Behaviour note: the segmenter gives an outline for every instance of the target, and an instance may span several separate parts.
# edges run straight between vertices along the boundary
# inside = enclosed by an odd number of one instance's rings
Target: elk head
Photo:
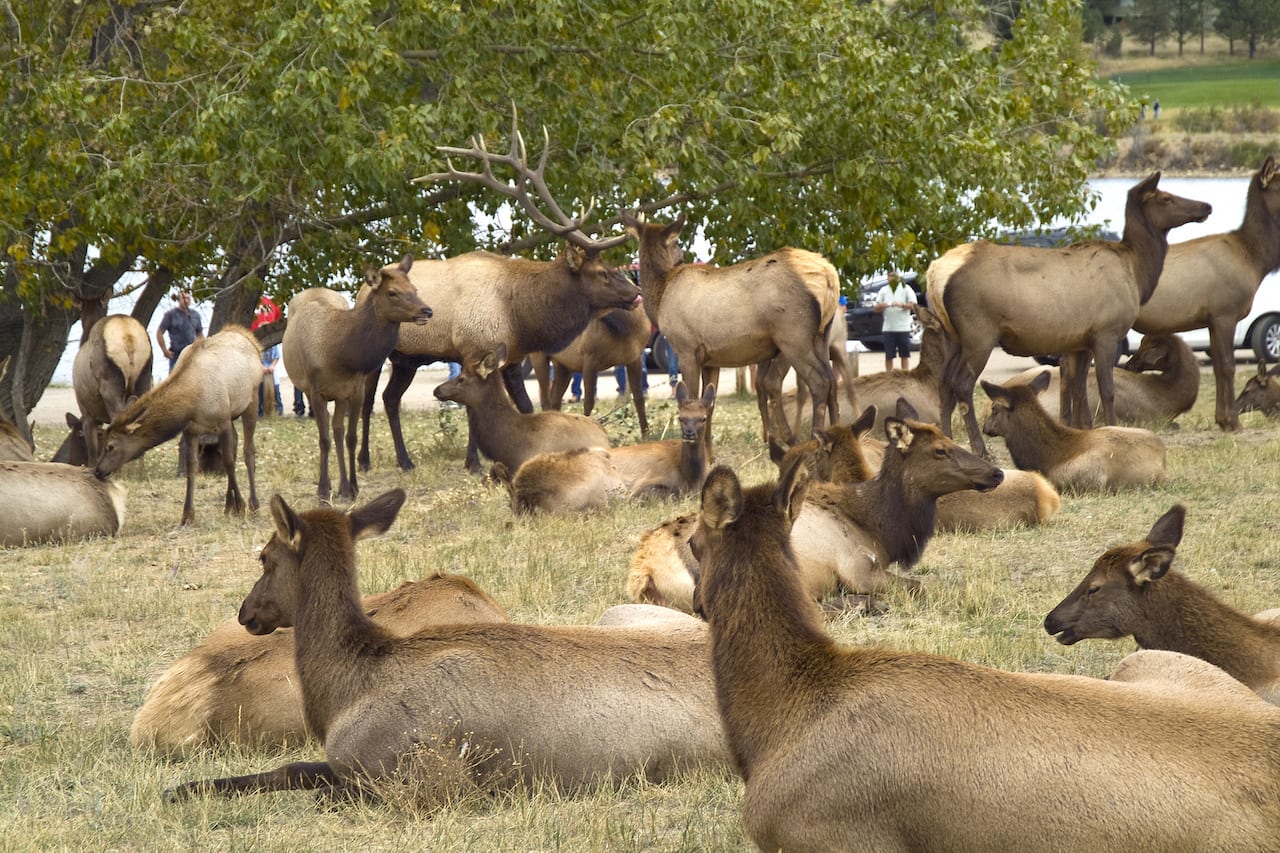
[[[365,274],[366,283],[374,299],[375,310],[383,321],[391,323],[412,322],[418,325],[425,324],[432,315],[432,309],[422,302],[416,288],[408,277],[413,261],[412,254],[405,254],[399,263],[378,269],[368,269]]]

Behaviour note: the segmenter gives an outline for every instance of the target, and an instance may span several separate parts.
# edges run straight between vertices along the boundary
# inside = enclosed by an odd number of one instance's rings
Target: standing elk
[[[1255,376],[1249,378],[1241,392],[1234,402],[1234,408],[1237,413],[1252,411],[1259,411],[1269,418],[1280,416],[1280,380],[1275,373],[1269,372],[1265,362],[1260,362]]]
[[[1039,471],[1060,491],[1112,491],[1127,487],[1153,485],[1164,481],[1167,450],[1164,442],[1150,430],[1130,427],[1108,426],[1091,429],[1078,429],[1067,426],[1050,417],[1037,398],[1049,385],[1048,372],[1041,372],[1031,383],[1006,387],[982,380],[982,387],[991,401],[990,411],[982,429],[987,435],[1003,437],[1015,465],[1021,469]]]
[[[519,412],[533,412],[520,366],[529,353],[560,351],[583,331],[594,314],[611,309],[633,309],[641,303],[640,291],[627,275],[603,262],[601,253],[630,239],[624,233],[600,241],[589,238],[582,223],[565,215],[552,197],[543,176],[549,149],[546,145],[536,168],[527,166],[523,138],[513,128],[511,149],[507,155],[493,155],[478,138],[469,149],[439,147],[442,153],[480,159],[483,173],[458,171],[450,162],[448,171],[415,179],[421,181],[461,180],[475,182],[509,197],[545,230],[567,241],[559,255],[550,262],[476,252],[442,260],[418,261],[411,277],[421,297],[435,312],[433,322],[424,327],[405,326],[390,359],[393,368],[382,398],[393,438],[398,466],[405,471],[415,467],[404,444],[400,420],[400,402],[418,367],[436,360],[475,364],[501,344],[508,350],[502,379]],[[359,465],[369,469],[368,430],[378,376],[374,373],[367,379]],[[470,415],[466,467],[472,473],[479,472],[475,421]],[[498,180],[493,171],[494,163],[516,171],[515,185]],[[530,185],[555,218],[546,215],[529,194]]]
[[[1090,241],[1059,248],[1040,248],[979,241],[956,247],[932,263],[927,272],[929,302],[951,339],[941,387],[941,426],[950,435],[952,413],[959,401],[972,449],[985,456],[987,452],[973,408],[973,389],[995,345],[1014,355],[1063,355],[1063,410],[1071,412],[1070,424],[1090,426],[1090,415],[1085,396],[1085,375],[1090,354],[1095,361],[1101,402],[1107,425],[1115,425],[1113,369],[1114,353],[1157,284],[1168,248],[1168,231],[1179,225],[1208,218],[1210,205],[1158,190],[1159,171],[1129,189],[1122,241]]]
[[[367,376],[375,372],[400,339],[402,323],[422,326],[434,315],[409,278],[414,259],[406,254],[398,264],[367,270],[365,289],[351,308],[342,294],[323,288],[311,288],[298,293],[288,302],[289,321],[281,344],[285,368],[294,385],[309,396],[319,436],[320,469],[317,493],[321,501],[329,501],[332,492],[329,473],[330,429],[329,401],[333,401],[332,432],[339,472],[338,497],[353,501],[358,491],[356,468],[356,413],[361,411]]]
[[[419,781],[426,796],[549,785],[569,791],[636,776],[659,782],[688,767],[725,765],[728,759],[711,689],[707,639],[703,632],[584,626],[550,627],[513,624],[443,625],[400,638],[371,621],[360,609],[356,591],[354,542],[389,529],[406,497],[397,489],[345,514],[324,507],[296,514],[277,494],[270,502],[275,533],[262,551],[263,574],[241,606],[239,621],[255,636],[294,626],[296,664],[306,723],[324,745],[325,761],[295,762],[265,773],[185,783],[165,793],[170,801],[202,793],[227,794],[310,788],[333,794],[381,794],[398,781]]]
[[[1199,660],[1168,652],[1144,651],[1127,657],[1111,680],[1052,674],[1006,672],[935,655],[868,646],[845,647],[833,641],[803,583],[789,543],[792,522],[807,509],[803,465],[784,472],[779,482],[743,490],[731,469],[717,468],[707,477],[692,545],[701,566],[694,607],[708,622],[718,705],[735,766],[745,783],[741,814],[747,833],[761,850],[899,851],[920,850],[972,851],[1051,850],[1069,853],[1120,850],[1272,851],[1280,834],[1280,709],[1266,704],[1219,670]]]
[[[650,322],[645,312],[625,309],[614,309],[590,320],[583,332],[566,347],[554,353],[535,353],[530,356],[539,387],[541,408],[545,410],[559,410],[573,373],[582,373],[583,414],[590,416],[595,406],[599,371],[616,366],[625,366],[627,380],[642,435],[647,435],[649,428],[646,411],[643,361],[651,330]]]
[[[1143,337],[1138,350],[1113,377],[1115,386],[1114,404],[1117,422],[1130,425],[1166,424],[1192,408],[1198,395],[1201,371],[1195,355],[1185,341],[1177,335],[1150,334]],[[1003,383],[1007,387],[1016,384],[1026,384],[1046,370],[1050,376],[1050,384],[1039,401],[1051,417],[1060,418],[1060,373],[1054,368],[1034,367],[1016,375]],[[1097,414],[1099,397],[1095,371],[1091,369],[1087,377],[1088,405],[1091,413]]]
[[[111,422],[129,402],[150,390],[153,382],[152,371],[153,356],[150,339],[145,327],[129,315],[114,314],[102,318],[91,326],[75,355],[72,369],[74,393],[80,410],[80,427],[87,460],[96,463],[100,450],[100,427]]]
[[[217,334],[198,340],[183,351],[168,377],[125,407],[109,425],[103,437],[103,449],[94,471],[97,477],[105,478],[148,450],[181,434],[186,438],[186,489],[181,524],[194,524],[194,488],[198,470],[198,437],[204,433],[217,433],[227,486],[224,509],[227,514],[243,515],[246,506],[235,476],[237,437],[233,421],[240,418],[244,429],[244,458],[249,484],[249,509],[257,510],[255,433],[257,405],[257,390],[261,377],[260,347],[254,334],[241,326],[226,326]]]
[[[1280,165],[1270,155],[1249,182],[1243,221],[1236,230],[1202,237],[1170,245],[1158,286],[1139,311],[1132,327],[1143,333],[1174,333],[1208,326],[1216,392],[1215,420],[1222,429],[1235,430],[1241,428],[1237,412],[1232,406],[1235,367],[1234,336],[1236,324],[1248,314],[1262,279],[1280,269]]]
[[[496,351],[483,354],[476,362],[466,364],[458,376],[439,385],[434,392],[438,399],[460,403],[466,407],[474,441],[479,451],[495,463],[500,463],[509,472],[515,472],[528,460],[538,454],[587,448],[609,448],[608,434],[597,422],[583,415],[552,411],[525,414],[518,411],[503,387],[503,367],[509,363],[505,345],[500,343]]]
[[[695,397],[705,385],[718,384],[719,369],[760,363],[757,397],[765,435],[784,437],[789,431],[781,410],[781,372],[770,369],[779,354],[788,361],[812,395],[812,429],[821,429],[828,411],[833,423],[839,414],[826,337],[839,305],[839,281],[835,269],[822,255],[796,248],[784,248],[765,256],[725,267],[686,263],[678,239],[685,222],[683,215],[668,225],[643,221],[626,211],[621,221],[638,243],[640,284],[650,320],[662,331],[676,354],[682,376]]]
[[[1113,639],[1131,635],[1141,648],[1173,651],[1199,658],[1217,666],[1273,704],[1280,704],[1280,624],[1270,620],[1272,610],[1253,618],[1234,609],[1171,566],[1183,533],[1186,508],[1177,504],[1157,520],[1143,540],[1106,550],[1075,589],[1044,618],[1044,629],[1065,646],[1090,638]]]
[[[91,537],[115,535],[124,525],[126,492],[124,485],[97,478],[86,468],[66,464],[28,461],[0,461],[0,547],[22,546],[46,541],[73,541]]]

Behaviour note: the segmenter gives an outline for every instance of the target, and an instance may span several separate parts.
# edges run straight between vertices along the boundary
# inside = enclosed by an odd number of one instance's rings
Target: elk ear
[[[700,523],[712,529],[721,529],[737,520],[743,510],[743,497],[740,484],[733,470],[725,466],[721,465],[713,468],[703,486],[701,500]]]
[[[888,417],[885,421],[885,428],[886,436],[890,445],[901,452],[905,453],[912,443],[914,435],[910,427],[901,419],[894,417]]]
[[[1145,179],[1137,185],[1134,189],[1140,192],[1150,192],[1155,190],[1161,177],[1161,171],[1155,171]]]
[[[681,214],[677,219],[670,223],[663,229],[662,234],[664,244],[668,246],[675,246],[677,241],[686,221],[686,214]]]
[[[413,257],[411,253],[406,253],[402,258],[398,266],[400,272],[407,275],[411,270],[413,263]]]
[[[918,412],[912,404],[905,398],[899,397],[896,404],[896,416],[901,419],[919,420],[919,416]]]
[[[716,396],[716,388],[714,384],[709,384],[704,388],[701,400],[704,407],[710,410],[714,407]]]
[[[280,495],[276,493],[270,500],[270,511],[276,534],[291,547],[296,549],[299,543],[302,524],[296,513],[291,509]]]
[[[77,417],[71,412],[66,412],[65,415],[66,422],[68,427],[73,430],[78,430],[81,426],[81,419]],[[1263,367],[1263,371],[1265,374],[1265,367]]]
[[[620,220],[625,230],[633,239],[638,239],[640,235],[641,222],[637,216],[632,211],[624,210],[620,212]]]
[[[1271,181],[1276,178],[1278,171],[1280,171],[1277,167],[1274,157],[1269,155],[1261,168],[1259,175],[1259,183],[1261,188],[1266,189]]]
[[[987,397],[991,400],[1003,399],[1007,400],[1009,396],[1008,390],[1001,386],[986,380],[980,380],[980,384]]]
[[[1136,585],[1140,587],[1151,581],[1160,579],[1167,572],[1170,567],[1175,555],[1174,549],[1161,546],[1157,546],[1148,549],[1134,559],[1130,561],[1127,568]]]
[[[397,488],[382,494],[360,508],[351,510],[347,513],[352,541],[358,541],[380,535],[386,532],[395,520],[406,498],[404,490]]]
[[[570,270],[576,273],[580,272],[587,258],[587,254],[586,250],[571,243],[566,243],[563,252],[567,264]]]
[[[483,357],[475,366],[475,374],[482,380],[487,379],[488,376],[498,369],[500,362],[495,352],[488,352]]]
[[[878,413],[877,407],[873,404],[866,407],[862,413],[850,426],[851,431],[856,437],[866,433],[874,426]]]
[[[773,495],[774,508],[791,524],[802,509],[810,481],[809,466],[804,456],[799,456],[794,463],[788,466],[782,473]]]
[[[1151,545],[1166,547],[1172,550],[1179,544],[1182,537],[1185,520],[1185,507],[1179,504],[1174,506],[1156,521],[1146,538]]]
[[[382,277],[380,269],[372,266],[366,268],[364,275],[365,284],[369,287],[376,290],[380,284]]]
[[[1051,377],[1050,371],[1046,369],[1037,374],[1028,385],[1036,394],[1042,393],[1050,387]]]
[[[677,382],[676,389],[675,388],[677,405],[682,407],[689,399],[687,388],[682,380]]]
[[[500,366],[507,364],[509,359],[509,352],[505,342],[500,342],[494,349],[493,354],[499,367]]]

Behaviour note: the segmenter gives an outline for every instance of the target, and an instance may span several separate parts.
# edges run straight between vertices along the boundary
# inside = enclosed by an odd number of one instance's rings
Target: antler
[[[414,182],[436,183],[448,180],[458,180],[476,183],[500,193],[516,202],[542,228],[565,239],[586,250],[600,251],[622,244],[631,238],[627,233],[602,240],[592,240],[582,229],[582,223],[594,208],[594,199],[580,218],[576,219],[565,214],[546,185],[544,172],[550,151],[549,133],[543,126],[544,145],[536,167],[532,169],[528,167],[526,146],[518,126],[517,112],[513,103],[511,145],[507,154],[494,154],[488,150],[482,136],[472,136],[470,149],[445,146],[436,147],[446,158],[448,172],[434,173],[414,178]],[[483,172],[461,171],[454,166],[451,156],[467,157],[481,161]],[[496,177],[493,170],[494,163],[511,169],[516,175],[515,183],[509,183]],[[530,186],[551,213],[550,217],[541,209],[528,191]]]

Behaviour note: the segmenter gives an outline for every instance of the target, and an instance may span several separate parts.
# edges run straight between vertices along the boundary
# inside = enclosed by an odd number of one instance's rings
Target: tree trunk
[[[0,357],[7,357],[0,380],[0,408],[13,422],[25,439],[32,440],[27,417],[46,389],[66,348],[70,328],[80,318],[74,309],[58,309],[46,304],[40,313],[4,305],[3,314],[16,315],[17,323],[12,315],[0,319]]]
[[[131,312],[131,316],[145,327],[148,327],[156,309],[164,295],[168,292],[174,281],[175,277],[172,270],[163,267],[150,274]]]

